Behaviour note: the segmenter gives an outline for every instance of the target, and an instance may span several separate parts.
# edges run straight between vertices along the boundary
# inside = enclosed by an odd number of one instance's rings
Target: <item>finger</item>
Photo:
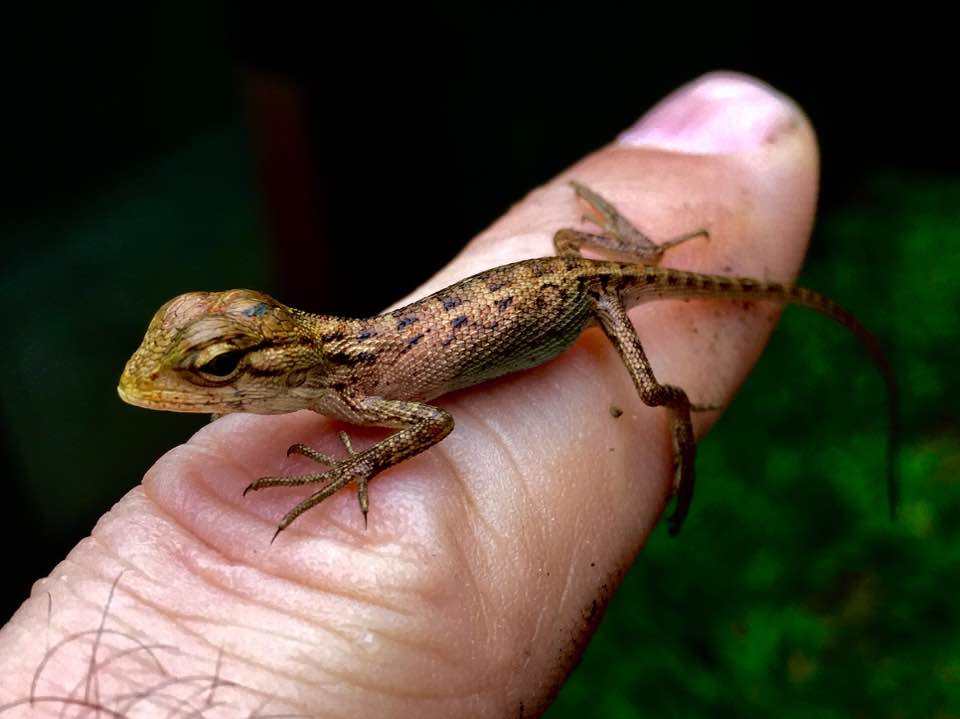
[[[72,625],[96,626],[109,583],[125,568],[112,618],[130,631],[179,648],[175,674],[222,671],[235,685],[229,700],[252,708],[269,696],[271,709],[317,714],[454,716],[528,714],[548,700],[589,634],[603,605],[662,511],[670,486],[671,447],[665,413],[642,405],[615,351],[592,329],[570,351],[544,366],[444,398],[440,403],[456,418],[456,429],[442,444],[376,478],[370,485],[369,529],[364,530],[354,491],[342,491],[307,514],[270,546],[275,520],[304,496],[302,490],[271,490],[241,498],[241,489],[258,476],[314,469],[302,458],[282,459],[285,447],[300,441],[334,456],[339,452],[334,425],[307,413],[271,417],[229,416],[208,427],[156,464],[140,490],[129,494],[55,572],[17,616],[18,633],[5,632],[2,640],[23,645],[24,631],[44,634],[45,590]],[[702,271],[790,280],[802,258],[815,204],[817,160],[812,130],[793,104],[758,84],[730,76],[710,76],[679,91],[623,136],[524,199],[416,295],[487,267],[549,253],[552,232],[575,223],[583,211],[565,181],[574,178],[601,194],[653,238],[667,238],[706,225],[711,242],[691,241],[669,251],[661,264]],[[683,386],[696,403],[725,403],[756,359],[776,316],[775,308],[713,302],[655,302],[630,313],[660,381]],[[43,648],[29,641],[17,661],[35,667]],[[383,434],[350,429],[358,451]],[[701,431],[713,418],[697,416]]]

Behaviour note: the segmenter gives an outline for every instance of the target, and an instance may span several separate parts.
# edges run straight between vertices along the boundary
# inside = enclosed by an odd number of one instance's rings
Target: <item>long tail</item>
[[[801,287],[747,278],[711,275],[666,268],[644,266],[636,268],[636,274],[643,277],[637,285],[626,290],[628,304],[642,303],[656,299],[712,298],[768,301],[783,304],[793,304],[813,309],[845,327],[860,340],[882,375],[886,387],[888,402],[887,491],[890,516],[895,517],[900,495],[898,464],[900,440],[898,386],[889,360],[876,336],[868,330],[848,311],[820,293]]]

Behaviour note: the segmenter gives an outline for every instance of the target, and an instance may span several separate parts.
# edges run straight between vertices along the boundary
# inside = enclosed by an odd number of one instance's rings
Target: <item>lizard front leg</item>
[[[695,441],[691,417],[692,406],[684,390],[676,386],[658,383],[635,330],[619,297],[611,293],[600,294],[595,305],[596,317],[603,330],[614,345],[629,372],[643,402],[649,406],[665,406],[670,410],[674,455],[674,479],[673,488],[678,500],[673,513],[668,519],[670,533],[675,535],[679,530],[688,511],[692,500],[695,477]]]
[[[384,470],[424,451],[443,439],[454,427],[453,417],[443,409],[423,403],[370,397],[358,400],[350,399],[351,407],[364,424],[399,428],[399,431],[365,450],[356,453],[343,432],[341,436],[350,456],[345,460],[337,460],[300,444],[293,445],[287,452],[301,454],[331,467],[328,471],[296,476],[274,476],[261,478],[248,485],[244,493],[277,486],[299,486],[309,484],[322,484],[321,488],[303,500],[286,513],[279,523],[274,539],[298,517],[352,481],[357,481],[359,501],[365,524],[369,505],[367,484],[372,477]]]

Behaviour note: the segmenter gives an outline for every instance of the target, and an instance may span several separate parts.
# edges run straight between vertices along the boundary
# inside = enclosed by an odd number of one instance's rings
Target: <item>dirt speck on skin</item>
[[[773,145],[780,141],[784,137],[794,134],[800,126],[799,120],[795,117],[792,117],[788,120],[780,123],[773,128],[766,137],[764,141],[766,145]]]
[[[556,695],[568,675],[578,664],[589,640],[593,635],[616,589],[620,585],[623,575],[622,567],[611,571],[598,586],[594,597],[581,609],[580,616],[573,624],[568,637],[559,637],[558,653],[543,697],[537,697],[534,705],[528,705],[529,716],[538,716],[549,704]]]
[[[613,418],[618,418],[623,415],[623,410],[617,406],[611,404],[609,408],[609,412]]]

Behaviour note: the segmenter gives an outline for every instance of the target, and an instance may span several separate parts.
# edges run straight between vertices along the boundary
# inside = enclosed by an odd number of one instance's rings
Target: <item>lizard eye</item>
[[[242,350],[229,350],[218,355],[196,369],[203,374],[222,379],[227,377],[236,371],[243,354]]]

